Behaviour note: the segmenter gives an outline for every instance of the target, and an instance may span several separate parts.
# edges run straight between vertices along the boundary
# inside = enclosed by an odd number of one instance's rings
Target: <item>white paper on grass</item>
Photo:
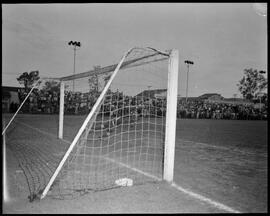
[[[116,185],[121,186],[132,186],[133,184],[133,180],[128,178],[122,178],[115,181],[115,183]]]

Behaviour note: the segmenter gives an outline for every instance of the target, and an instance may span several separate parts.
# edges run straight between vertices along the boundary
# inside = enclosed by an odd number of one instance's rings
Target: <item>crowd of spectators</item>
[[[165,104],[164,100],[160,99],[153,100],[146,97],[134,97],[126,96],[118,92],[113,92],[115,93],[108,94],[104,103],[101,107],[101,111],[108,115],[111,111],[116,110],[120,116],[122,113],[127,114],[128,112],[137,113],[140,115],[149,115],[149,113],[161,116],[166,114],[164,108]],[[21,110],[22,113],[40,113],[53,114],[59,112],[59,94],[53,92],[49,92],[34,90],[29,97],[25,103]],[[65,91],[65,101],[64,110],[65,114],[76,114],[80,115],[89,113],[93,106],[96,101],[99,94],[93,94],[77,92],[76,93]],[[19,98],[21,104],[27,94],[25,91],[19,92]],[[15,112],[17,110],[12,108],[11,112]],[[18,106],[16,104],[16,109]]]
[[[35,113],[54,114],[59,112],[59,107],[60,95],[59,93],[35,89],[31,94],[23,106],[20,112],[27,113]],[[65,103],[64,110],[66,114],[84,114],[88,113],[91,108],[96,100],[96,96],[91,95],[78,92],[74,93],[70,91],[65,91]],[[24,90],[18,92],[20,103],[22,103],[27,94]]]
[[[221,119],[244,120],[254,120],[267,119],[267,107],[266,105],[256,109],[253,104],[220,103],[201,100],[193,100],[191,101],[179,100],[177,106],[177,118],[211,119]],[[165,108],[166,104],[166,99],[159,98],[155,99],[151,99],[147,97],[131,97],[125,96],[121,93],[112,93],[106,97],[105,103],[102,105],[101,110],[107,114],[116,109],[118,113],[122,112],[125,114],[128,112],[135,113],[146,116],[150,115],[165,116],[166,112]],[[22,109],[22,113],[44,113],[51,114],[59,112],[59,93],[51,92],[40,90],[34,90],[25,104]],[[79,93],[65,92],[65,106],[64,108],[65,114],[87,114],[93,106],[99,94]],[[21,103],[26,96],[26,92],[19,92],[19,98]],[[13,110],[18,106],[13,105]]]
[[[51,114],[56,113],[58,112],[59,102],[59,94],[55,92],[49,92],[47,91],[34,89],[24,104],[21,109],[21,112],[26,113],[46,113]],[[27,95],[27,92],[23,89],[17,93],[20,101],[21,104]]]
[[[194,101],[178,101],[177,114],[177,118],[191,118],[202,119],[200,118],[209,119],[221,119],[244,120],[256,120],[267,119],[267,106],[263,105],[259,108],[254,106],[254,104],[242,103],[243,104],[238,103],[218,102],[213,102],[196,100]]]
[[[114,111],[118,112],[117,116],[118,115],[127,115],[128,113],[135,114],[135,113],[140,116],[165,116],[165,108],[166,104],[164,99],[162,99],[158,98],[154,99],[147,97],[136,97],[126,96],[122,94],[114,93],[111,94],[113,95],[108,97],[101,109],[104,112],[108,114]]]

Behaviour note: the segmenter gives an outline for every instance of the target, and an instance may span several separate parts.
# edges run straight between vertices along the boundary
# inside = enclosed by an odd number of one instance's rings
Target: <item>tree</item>
[[[237,85],[240,92],[242,94],[244,99],[252,100],[253,99],[257,98],[258,94],[259,94],[264,90],[266,89],[268,84],[266,78],[258,71],[251,68],[249,69],[244,69],[244,75]]]
[[[26,91],[31,88],[36,81],[40,78],[39,75],[39,71],[34,71],[30,72],[25,72],[18,77],[17,80],[21,85],[24,85]]]
[[[55,93],[59,93],[60,91],[60,83],[56,81],[52,80],[48,80],[50,81],[46,81],[44,86],[43,89],[44,91],[49,93],[51,94]]]
[[[257,98],[254,100],[253,101],[253,102],[258,103],[262,103],[266,105],[268,100],[268,94],[264,92],[264,93],[259,94]]]

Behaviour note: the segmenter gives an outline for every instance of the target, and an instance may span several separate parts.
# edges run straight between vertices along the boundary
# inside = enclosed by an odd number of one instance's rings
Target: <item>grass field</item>
[[[177,122],[176,156],[175,159],[175,180],[178,184],[195,192],[220,202],[240,211],[247,212],[267,212],[267,193],[268,189],[267,182],[267,121],[244,121],[222,120],[204,120],[182,119]]]
[[[174,177],[174,182],[184,188],[195,193],[208,198],[212,201],[221,203],[241,212],[267,212],[267,121],[233,121],[229,120],[177,119],[177,126]],[[68,200],[57,202],[58,210],[52,211],[56,204],[49,199],[39,202],[44,204],[35,204],[35,203],[24,205],[12,202],[6,205],[4,209],[6,213],[18,212],[22,213],[51,212],[55,212],[59,213],[68,212],[68,205],[70,208],[70,212],[85,213],[90,212],[95,213],[106,212],[102,207],[107,206],[109,213],[114,212],[209,212],[225,212],[208,203],[205,203],[180,191],[173,190],[163,184],[155,186],[147,184],[144,186],[138,186],[127,189],[118,189],[102,192],[98,195],[94,195],[90,194],[83,198],[73,201],[72,206]],[[24,123],[38,129],[43,132],[56,135],[57,133],[57,117],[53,115],[35,115],[25,119]],[[72,140],[85,116],[66,116],[65,123],[64,138],[68,140]],[[7,145],[8,165],[8,174],[11,186],[17,174],[19,169],[11,149]],[[129,189],[131,193],[126,194],[126,200],[133,200],[133,207],[121,207],[125,201],[117,194],[127,193]],[[95,197],[96,201],[91,203],[96,206],[88,205],[89,209],[82,206],[87,198],[92,199]],[[113,207],[104,202],[104,193],[108,196],[114,196],[114,201],[109,202]],[[14,190],[19,185],[10,188],[11,196],[15,194]],[[26,198],[22,196],[21,203],[25,202]],[[19,174],[21,181],[24,181],[23,176]],[[147,205],[147,196],[150,200],[148,207]],[[19,137],[27,141],[28,137]],[[7,121],[10,116],[3,116]],[[54,148],[59,147],[59,142]],[[46,206],[49,205],[49,210]]]

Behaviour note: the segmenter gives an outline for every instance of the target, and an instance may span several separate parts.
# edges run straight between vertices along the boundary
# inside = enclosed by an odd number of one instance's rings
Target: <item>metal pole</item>
[[[259,97],[260,99],[260,114],[261,112],[261,96]]]
[[[9,126],[13,120],[16,116],[18,112],[19,112],[21,108],[24,104],[25,102],[28,98],[34,89],[34,87],[35,89],[37,85],[40,84],[40,78],[33,86],[23,101],[13,116],[9,122],[6,126],[4,130],[2,131],[2,135],[4,134],[6,130]]]
[[[6,134],[2,134],[3,142],[2,141],[3,149],[3,194],[4,202],[10,201],[9,200],[8,182],[7,179],[7,170],[6,153]],[[3,119],[3,129],[5,126],[5,119]]]
[[[81,43],[76,41],[70,41],[68,44],[68,45],[73,46],[74,54],[74,61],[73,76],[75,75],[76,58],[76,47],[80,47],[81,45]],[[73,78],[73,93],[75,89],[75,81]]]
[[[60,84],[60,96],[59,113],[59,126],[58,137],[59,139],[63,139],[63,130],[64,114],[64,93],[65,85],[64,81],[61,81]]]
[[[74,68],[73,73],[75,76],[75,66],[76,52],[76,45],[74,45]],[[74,93],[74,89],[75,81],[73,78],[73,91]]]
[[[186,92],[186,103],[187,103],[188,89],[188,85],[189,71],[189,64],[187,64],[187,79]]]

